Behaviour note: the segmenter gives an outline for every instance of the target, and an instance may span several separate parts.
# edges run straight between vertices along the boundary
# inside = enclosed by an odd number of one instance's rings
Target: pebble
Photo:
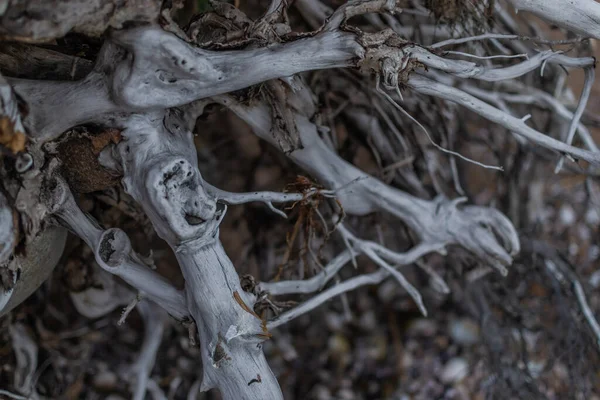
[[[465,346],[471,346],[479,342],[480,336],[480,332],[479,327],[476,322],[471,319],[467,318],[461,318],[450,321],[449,333],[455,343]]]
[[[527,367],[529,371],[534,378],[538,378],[543,372],[545,367],[546,367],[546,363],[545,360],[541,360],[537,361],[532,360],[527,363]]]
[[[567,226],[572,224],[576,221],[576,217],[575,213],[573,209],[570,205],[565,204],[560,208],[559,215],[562,224]]]
[[[586,222],[589,226],[595,228],[599,223],[600,225],[600,214],[597,209],[596,209],[592,207],[587,210],[584,217]]]
[[[374,312],[370,310],[362,314],[360,318],[359,323],[361,328],[368,331],[372,331],[376,329],[377,325],[377,319]]]
[[[388,353],[388,343],[386,335],[376,335],[370,337],[368,341],[369,342],[367,351],[368,357],[379,361],[384,360]]]
[[[325,385],[319,384],[314,387],[312,391],[314,394],[315,399],[320,400],[331,400],[332,398],[330,391]]]
[[[453,384],[459,382],[465,378],[468,374],[469,367],[467,361],[462,358],[458,357],[450,360],[443,368],[440,374],[440,380],[445,384]]]
[[[419,318],[411,323],[408,329],[409,332],[414,335],[421,336],[430,337],[434,336],[438,329],[437,323],[433,320],[424,318]]]
[[[596,270],[590,277],[589,280],[591,286],[596,289],[599,287],[600,287],[600,270]]]
[[[337,392],[337,396],[336,397],[341,400],[355,400],[356,398],[355,394],[354,396],[354,391],[350,389],[341,389]]]
[[[330,352],[334,355],[343,355],[347,354],[350,350],[350,344],[344,336],[340,334],[337,334],[329,338],[328,343],[328,347]]]
[[[117,382],[117,377],[113,372],[109,371],[102,371],[95,375],[93,379],[93,386],[97,389],[107,391],[112,390],[116,386]]]
[[[335,332],[341,331],[344,325],[343,316],[340,314],[330,312],[326,314],[325,318],[325,322],[329,330]]]

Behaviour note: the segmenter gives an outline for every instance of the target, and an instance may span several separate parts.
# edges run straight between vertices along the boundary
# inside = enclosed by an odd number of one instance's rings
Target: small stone
[[[596,209],[592,207],[587,210],[584,217],[587,224],[591,227],[596,227],[599,223],[600,225],[600,214],[597,209]]]
[[[419,318],[411,323],[408,330],[411,334],[419,336],[431,337],[435,335],[438,329],[437,323],[433,320],[424,318]]]
[[[440,380],[445,384],[453,384],[459,382],[465,378],[468,374],[469,366],[466,360],[462,358],[458,357],[457,358],[451,359],[443,368],[440,374]]]
[[[352,360],[351,345],[347,338],[340,334],[336,334],[328,339],[328,355],[332,361],[334,361],[338,368],[345,368],[350,364]]]
[[[598,289],[596,288],[600,287],[600,270],[597,271],[596,271],[590,276],[589,280],[590,284],[592,287]]]
[[[569,254],[573,257],[574,257],[578,254],[579,250],[579,246],[575,243],[570,243],[568,248]]]
[[[370,310],[362,314],[360,318],[359,324],[361,328],[365,330],[370,331],[374,330],[377,326],[377,319],[374,312]]]
[[[385,335],[376,335],[369,338],[369,343],[367,353],[370,358],[380,361],[384,359],[388,353],[387,339]]]
[[[341,400],[352,400],[356,399],[356,398],[353,391],[350,389],[340,389],[337,393],[337,398]]]
[[[403,352],[401,359],[401,365],[403,369],[407,369],[413,366],[414,362],[415,362],[414,358],[411,354],[407,352]]]
[[[350,344],[344,336],[340,334],[337,334],[329,338],[328,345],[329,351],[334,355],[343,355],[347,354],[350,350]]]
[[[546,361],[544,360],[530,360],[527,364],[527,368],[531,374],[534,378],[538,378],[542,373],[543,372],[545,367],[546,367]]]
[[[439,349],[444,349],[448,348],[450,340],[449,339],[446,335],[439,335],[435,337],[434,342]]]
[[[109,371],[102,371],[95,375],[93,379],[93,385],[96,389],[104,391],[109,391],[115,388],[117,381],[117,377],[113,372]]]
[[[180,370],[185,371],[192,370],[193,366],[193,365],[192,361],[184,357],[179,357],[176,362],[177,368]]]
[[[335,332],[341,331],[344,325],[343,316],[339,314],[332,312],[330,312],[326,314],[325,318],[325,322],[327,326],[330,331]]]
[[[277,341],[277,346],[279,349],[283,358],[288,362],[294,361],[298,358],[298,354],[296,350],[293,345],[290,337],[286,335],[282,335]]]
[[[479,342],[480,334],[479,326],[473,320],[466,318],[451,320],[450,324],[449,333],[455,343],[465,346],[471,346]]]
[[[330,400],[332,397],[330,391],[325,385],[319,384],[314,387],[312,391],[313,391],[316,400]]]
[[[576,221],[576,217],[575,213],[573,209],[570,205],[566,204],[560,208],[559,215],[560,220],[563,225],[571,225]]]

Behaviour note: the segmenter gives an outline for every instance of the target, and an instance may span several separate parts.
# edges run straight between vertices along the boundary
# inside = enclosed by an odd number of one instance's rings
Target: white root
[[[88,318],[97,318],[107,314],[120,307],[130,302],[135,295],[126,287],[115,280],[113,275],[99,267],[94,267],[94,273],[95,285],[79,292],[70,292],[69,294],[75,307],[79,313]]]
[[[94,71],[80,82],[39,82],[23,80],[10,80],[16,91],[29,103],[33,111],[26,121],[33,136],[46,140],[57,136],[73,125],[105,119],[107,113],[121,111],[145,111],[179,106],[204,98],[232,91],[274,78],[289,76],[305,71],[341,67],[358,66],[367,73],[375,72],[382,75],[385,87],[397,88],[398,74],[404,70],[409,59],[415,59],[430,67],[455,74],[460,77],[470,77],[492,81],[511,79],[522,75],[541,65],[546,61],[572,67],[583,67],[595,64],[592,58],[573,59],[554,52],[543,52],[517,65],[504,68],[481,67],[471,62],[443,59],[420,47],[408,46],[399,49],[382,44],[393,34],[390,30],[360,38],[352,33],[325,29],[311,37],[259,49],[213,52],[192,47],[177,37],[156,27],[142,27],[119,32],[104,47]],[[336,25],[340,15],[344,20],[346,13],[390,9],[392,1],[370,1],[363,3],[350,3],[339,11],[325,26]],[[552,148],[596,164],[600,163],[600,158],[570,146],[560,149]],[[107,78],[100,73],[107,65],[115,72]],[[114,65],[114,59],[126,58],[125,50],[134,61],[119,61]],[[542,146],[553,145],[547,140],[535,140]],[[147,43],[158,43],[158,48]]]
[[[567,4],[561,0],[509,0],[517,12],[522,11],[530,12],[546,20],[585,36],[600,39],[600,4],[593,0],[572,0]]]
[[[59,177],[55,177],[56,185],[52,194],[54,211],[55,216],[68,228],[86,242],[94,252],[97,263],[106,271],[121,278],[126,282],[162,306],[170,314],[177,319],[184,320],[188,318],[184,294],[175,288],[164,278],[159,275],[142,262],[142,258],[132,250],[130,240],[122,230],[114,228],[103,230],[97,227],[79,208],[75,202],[65,182]]]
[[[596,338],[596,343],[600,349],[600,325],[597,320],[588,303],[585,293],[581,284],[577,279],[573,279],[572,282],[575,293],[580,307],[585,318],[593,333]]]
[[[11,255],[17,239],[15,221],[12,208],[9,205],[5,196],[0,191],[0,268],[6,268],[6,263]],[[0,315],[7,306],[13,294],[17,276],[13,274],[12,271],[7,274],[1,272],[9,272],[6,270],[0,272]]]
[[[329,281],[351,260],[353,255],[352,251],[349,249],[341,253],[329,262],[322,271],[309,279],[301,280],[289,280],[273,282],[261,282],[259,286],[261,290],[269,292],[273,296],[292,294],[309,294],[322,290]]]
[[[326,146],[317,133],[317,127],[304,116],[296,114],[295,119],[304,147],[289,154],[290,158],[331,190],[337,190],[338,198],[342,204],[346,213],[357,215],[364,215],[374,211],[385,211],[405,221],[424,242],[431,245],[442,244],[458,244],[470,250],[504,274],[507,272],[505,266],[510,265],[513,255],[519,252],[519,242],[517,234],[509,220],[498,211],[482,207],[468,206],[458,209],[461,200],[450,201],[440,198],[432,202],[419,199],[391,187],[361,171],[341,158]],[[270,111],[266,105],[258,103],[251,106],[242,105],[229,96],[221,96],[215,99],[228,107],[249,124],[257,135],[272,143]],[[503,240],[500,245],[495,236],[489,229],[495,230]],[[343,190],[339,189],[345,182],[357,182]]]
[[[371,259],[373,254],[378,258],[386,260],[386,262],[397,266],[408,265],[417,262],[420,258],[429,253],[436,252],[444,254],[445,250],[443,245],[420,245],[404,253],[398,253],[390,250],[374,242],[359,239],[352,235],[344,226],[338,225],[344,240],[346,240],[350,248],[342,252],[327,264],[322,271],[309,279],[271,282],[261,282],[259,286],[261,290],[268,291],[271,295],[306,294],[317,292],[323,289],[330,280],[333,279],[342,268],[355,257],[361,254],[367,254]],[[444,284],[441,286],[448,286]]]
[[[595,78],[595,69],[593,66],[585,68],[585,76],[584,85],[579,102],[569,126],[569,129],[567,135],[566,144],[571,145],[579,125],[580,120],[587,105],[592,88]],[[559,172],[564,162],[564,157],[561,157],[555,169],[555,173]]]
[[[23,325],[18,323],[10,326],[9,331],[11,337],[17,363],[17,367],[15,371],[14,380],[14,386],[17,391],[25,395],[29,399],[35,400],[39,398],[34,386],[35,386],[34,378],[36,370],[38,366],[38,346],[27,331],[27,328]]]
[[[197,157],[191,132],[185,129],[180,115],[176,112],[133,115],[126,123],[126,128],[123,132],[124,139],[116,148],[114,154],[124,173],[123,182],[128,193],[141,204],[157,232],[173,248],[185,280],[185,307],[197,326],[203,366],[202,391],[217,387],[224,399],[282,399],[278,383],[267,363],[260,344],[270,336],[263,321],[252,311],[256,298],[242,290],[237,272],[224,251],[218,237],[220,224],[226,211],[226,206],[218,201],[205,186],[197,166]],[[284,194],[258,194],[236,196],[210,187],[213,191],[233,200],[270,199],[276,201]],[[258,373],[262,377],[260,382],[248,385]],[[166,134],[170,137],[169,141],[161,140]]]
[[[352,289],[394,277],[408,292],[425,315],[426,311],[420,294],[395,267],[416,263],[429,252],[443,253],[448,245],[460,245],[504,274],[521,247],[513,224],[502,213],[490,208],[462,205],[465,199],[426,201],[394,188],[365,173],[338,156],[321,138],[312,94],[294,74],[321,69],[357,67],[365,74],[381,76],[384,88],[398,91],[402,83],[416,92],[453,101],[543,147],[600,166],[600,154],[580,122],[594,77],[592,58],[576,59],[551,51],[540,52],[515,65],[499,67],[448,59],[434,54],[434,48],[476,40],[515,39],[514,35],[475,37],[440,42],[428,49],[408,44],[389,30],[369,35],[339,29],[351,17],[358,14],[401,11],[394,0],[351,1],[339,8],[318,30],[301,38],[272,40],[270,46],[224,51],[203,50],[154,25],[114,31],[105,43],[93,71],[80,81],[44,82],[10,78],[14,90],[27,102],[30,110],[24,124],[38,144],[56,138],[74,125],[95,122],[122,128],[123,141],[101,155],[106,166],[121,171],[126,191],[143,207],[159,236],[173,248],[185,280],[185,290],[181,292],[147,266],[132,249],[128,236],[118,228],[102,230],[80,210],[63,180],[55,176],[49,190],[55,217],[89,244],[101,269],[121,278],[178,320],[193,319],[197,327],[203,365],[201,390],[217,388],[225,400],[281,400],[280,388],[262,353],[261,343],[270,336],[267,328],[277,327]],[[396,253],[376,243],[357,238],[341,225],[340,231],[348,249],[331,261],[319,275],[305,281],[261,283],[260,288],[274,295],[319,292],[358,254],[365,254],[381,268],[375,273],[357,276],[331,286],[295,308],[266,323],[253,310],[256,298],[242,290],[236,270],[219,241],[219,226],[229,205],[258,201],[285,217],[273,204],[301,200],[315,194],[338,197],[347,213],[361,216],[379,210],[404,221],[421,241],[407,253]],[[189,128],[209,98],[226,106],[251,125],[257,135],[277,146],[271,107],[285,109],[285,117],[297,131],[302,145],[288,156],[320,181],[328,190],[297,194],[272,192],[234,193],[224,192],[204,182],[198,168],[196,151]],[[543,100],[571,121],[564,143],[538,132],[519,119],[455,87],[431,80],[416,73],[412,61],[459,78],[507,83],[549,63],[586,69],[584,93],[574,114],[560,104]],[[600,7],[590,0],[574,0],[580,10],[554,13],[558,0],[511,0],[517,8],[535,12],[574,31],[598,38]],[[165,323],[148,310],[148,302],[134,302],[127,310],[137,305],[146,321],[146,341],[135,369],[135,399],[142,399],[148,389],[157,399],[165,396],[149,377]],[[253,25],[254,33],[267,41],[269,24],[284,21],[287,0],[273,0],[263,18]],[[246,104],[227,94],[265,81],[274,94],[270,103],[256,99]],[[319,1],[307,0],[297,2],[303,14],[311,15],[313,24],[329,12]],[[0,199],[0,235],[11,249],[14,244],[6,236],[10,209]],[[591,152],[571,146],[576,131],[581,134]],[[425,269],[441,292],[449,288],[432,269]],[[6,247],[0,249],[0,263],[6,258]],[[498,94],[498,103],[511,101]],[[403,28],[395,21],[395,30]]]
[[[135,199],[142,202],[156,229],[174,249],[186,282],[185,294],[175,289],[164,279],[142,263],[141,257],[132,251],[129,240],[123,231],[114,228],[102,231],[77,207],[69,190],[59,177],[55,177],[52,194],[56,217],[85,241],[94,251],[98,264],[105,270],[122,278],[177,319],[184,320],[191,316],[196,323],[201,346],[204,376],[202,390],[218,387],[224,399],[281,399],[280,389],[258,345],[270,336],[263,322],[253,311],[254,298],[241,289],[238,275],[218,240],[218,226],[225,212],[225,206],[217,206],[216,201],[203,190],[190,131],[169,131],[173,139],[170,143],[158,141],[172,150],[168,153],[154,142],[166,127],[176,129],[178,119],[173,116],[165,123],[152,114],[134,116],[124,134],[127,139],[118,146],[124,174],[124,184]],[[247,384],[258,373],[262,378],[260,384]]]
[[[580,281],[576,278],[575,274],[570,271],[565,271],[566,273],[561,272],[561,268],[556,263],[550,259],[545,259],[544,262],[546,267],[561,284],[571,284],[579,305],[584,317],[596,339],[596,344],[600,349],[600,326],[589,305],[584,291]]]
[[[443,245],[439,245],[428,246],[425,244],[418,246],[403,254],[392,251],[374,242],[361,240],[352,234],[345,226],[340,224],[337,228],[346,241],[365,254],[379,266],[389,272],[409,294],[413,299],[424,316],[428,315],[420,294],[416,288],[406,280],[406,279],[395,267],[410,264],[417,261],[423,255],[423,251],[427,252],[436,251],[442,254],[447,254]],[[394,263],[395,268],[389,264]],[[442,284],[447,287],[446,283]]]
[[[335,195],[333,191],[311,189],[305,193],[290,193],[270,192],[266,191],[245,193],[234,193],[225,191],[217,188],[207,183],[204,183],[205,190],[209,193],[218,201],[228,205],[236,205],[254,202],[263,202],[270,210],[286,219],[287,215],[282,211],[274,207],[273,203],[283,203],[296,202],[307,199],[309,197],[318,194],[325,197],[334,197]]]
[[[146,392],[149,388],[150,382],[150,375],[155,363],[158,350],[160,346],[165,328],[167,317],[162,309],[154,303],[146,301],[142,301],[137,304],[137,309],[141,316],[144,322],[144,338],[141,350],[134,364],[130,366],[128,374],[133,390],[133,400],[144,400]],[[160,390],[158,387],[152,391]]]
[[[245,88],[267,80],[293,75],[304,71],[351,66],[355,58],[363,55],[363,49],[355,40],[354,35],[337,31],[325,32],[315,36],[280,45],[250,50],[222,51],[217,52],[204,50],[191,46],[175,36],[155,26],[119,31],[104,47],[94,70],[83,80],[76,82],[44,82],[16,79],[9,80],[15,91],[27,101],[33,112],[26,120],[31,136],[44,140],[55,138],[72,126],[106,118],[107,114],[128,111],[146,111],[181,106],[200,99]],[[102,70],[107,67],[114,71],[112,76],[105,76]],[[128,51],[134,62],[125,57],[124,50]]]
[[[117,323],[118,325],[122,325],[126,320],[129,315],[143,299],[143,297],[144,297],[142,293],[138,293],[137,295],[133,296],[132,300],[128,303],[124,309],[122,310],[121,315]]]
[[[363,285],[377,283],[391,274],[415,301],[422,313],[428,315],[419,292],[396,268],[414,263],[420,264],[418,260],[427,254],[434,252],[445,254],[444,245],[423,243],[404,253],[394,252],[374,242],[359,239],[340,223],[338,230],[350,248],[341,253],[328,264],[320,273],[309,279],[303,280],[260,283],[260,290],[268,291],[272,295],[294,294],[301,293],[305,294],[319,291],[354,257],[363,253],[376,263],[382,270],[377,273],[359,276],[334,285],[320,294],[269,322],[268,327],[277,327],[317,307],[331,298]],[[427,271],[432,277],[434,284],[447,294],[448,286],[435,272],[428,269]]]
[[[529,88],[515,82],[504,82],[500,85],[500,89],[505,89],[508,91],[517,91],[518,94],[497,91],[493,92],[478,88],[472,85],[464,84],[459,84],[459,89],[495,105],[505,113],[511,114],[506,105],[506,103],[535,105],[553,111],[557,116],[566,121],[572,121],[575,115],[563,104],[547,93],[537,89]],[[580,121],[577,126],[577,131],[582,141],[589,150],[597,153],[599,150],[588,129]]]
[[[381,269],[376,272],[362,275],[346,280],[325,290],[287,312],[281,314],[267,323],[267,328],[272,329],[276,328],[289,322],[296,318],[309,312],[333,298],[347,292],[352,291],[360,287],[368,285],[375,285],[380,283],[389,276],[390,272],[385,269]]]
[[[552,51],[544,51],[528,58],[527,60],[509,67],[498,68],[481,66],[475,63],[467,61],[449,59],[437,56],[419,47],[415,47],[409,54],[416,60],[428,66],[451,74],[461,78],[468,78],[477,79],[489,82],[493,82],[513,79],[521,76],[541,66],[544,62],[560,55]],[[587,61],[593,65],[594,60],[590,58]]]
[[[0,395],[6,396],[11,399],[20,400],[31,400],[31,398],[10,392],[6,390],[2,389],[0,389]]]
[[[339,29],[342,24],[349,19],[354,16],[377,12],[388,12],[392,13],[395,11],[401,11],[401,8],[396,9],[397,5],[397,0],[368,0],[366,1],[348,1],[333,12],[323,27],[324,30],[333,31]]]
[[[461,90],[427,78],[422,76],[412,75],[407,84],[407,85],[416,92],[440,98],[457,103],[493,122],[505,127],[511,131],[516,133],[541,146],[558,152],[562,154],[567,154],[571,155],[575,158],[584,160],[596,165],[600,165],[600,153],[592,152],[577,148],[545,135],[526,125],[523,120],[514,117],[476,98]]]

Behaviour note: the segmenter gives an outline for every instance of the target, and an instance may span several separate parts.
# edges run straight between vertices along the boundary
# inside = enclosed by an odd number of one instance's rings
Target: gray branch
[[[572,0],[567,3],[561,0],[509,0],[517,12],[522,11],[530,12],[546,20],[585,36],[600,39],[600,4],[593,0]]]
[[[94,252],[97,263],[106,271],[117,276],[158,303],[174,317],[180,320],[185,320],[188,316],[184,294],[176,289],[164,278],[159,275],[142,262],[142,258],[132,250],[130,240],[122,230],[115,228],[104,230],[100,229],[92,220],[79,209],[68,187],[60,177],[55,177],[55,187],[51,195],[54,209],[54,215],[66,226],[86,242]]]
[[[206,188],[197,166],[197,157],[191,132],[185,129],[178,112],[135,114],[125,122],[124,139],[116,148],[114,154],[124,173],[123,183],[128,193],[141,204],[158,234],[173,248],[185,280],[186,308],[197,325],[203,366],[202,390],[217,388],[225,400],[242,399],[282,399],[278,383],[267,363],[260,344],[270,337],[265,324],[252,309],[256,299],[241,288],[239,276],[220,243],[218,227],[226,211],[226,205],[217,202],[211,191],[223,194],[212,187]],[[286,200],[282,197],[258,194],[249,196],[254,199]],[[260,382],[248,385],[259,374]],[[170,141],[162,140],[168,134]],[[230,194],[224,197],[236,198]]]
[[[519,250],[519,241],[515,229],[507,218],[496,210],[483,207],[469,206],[458,208],[461,200],[450,201],[440,198],[433,201],[423,200],[391,187],[363,172],[351,164],[343,160],[326,145],[319,136],[318,127],[303,115],[295,114],[295,120],[304,147],[293,152],[289,156],[292,160],[315,177],[330,190],[336,190],[337,196],[348,214],[363,215],[376,211],[384,211],[402,219],[425,242],[431,244],[458,244],[472,251],[482,259],[505,273],[505,266],[510,265],[512,258]],[[228,107],[249,124],[258,136],[276,145],[271,130],[271,118],[268,106],[257,102],[250,106],[244,105],[229,96],[220,96],[216,100]],[[492,230],[502,238],[499,243]],[[350,182],[355,182],[350,185],[345,185]]]

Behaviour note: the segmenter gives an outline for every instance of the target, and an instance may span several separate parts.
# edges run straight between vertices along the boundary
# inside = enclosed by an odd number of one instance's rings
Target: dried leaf
[[[92,143],[92,151],[97,155],[107,146],[111,143],[118,144],[122,140],[121,131],[117,129],[107,129],[96,135],[91,135],[90,139]]]
[[[6,116],[2,116],[0,119],[0,145],[1,145],[7,148],[13,153],[17,153],[25,150],[26,139],[26,135],[22,132],[16,130],[13,122],[10,118]]]

